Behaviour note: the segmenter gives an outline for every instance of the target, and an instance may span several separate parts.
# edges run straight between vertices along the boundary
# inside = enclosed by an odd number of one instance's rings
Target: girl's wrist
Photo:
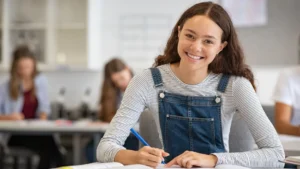
[[[211,160],[213,163],[213,167],[215,167],[218,161],[218,157],[212,154],[209,156],[211,156]]]

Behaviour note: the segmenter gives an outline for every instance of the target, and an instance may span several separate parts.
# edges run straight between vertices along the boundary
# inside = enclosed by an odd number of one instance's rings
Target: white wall
[[[267,5],[268,21],[267,25],[255,27],[245,27],[237,28],[237,31],[248,62],[251,65],[275,65],[279,66],[286,65],[293,65],[299,63],[298,49],[298,43],[300,31],[300,14],[299,10],[300,4],[299,0],[268,0]],[[123,54],[122,49],[122,44],[120,44],[121,35],[125,28],[122,27],[122,20],[119,19],[127,15],[153,16],[155,15],[170,16],[170,23],[169,30],[162,30],[163,32],[159,40],[152,42],[159,47],[151,52],[146,51],[139,56],[144,59],[142,64],[136,64],[135,61],[130,60],[131,64],[137,67],[141,66],[146,67],[150,66],[157,55],[161,53],[172,28],[178,18],[184,10],[197,1],[195,0],[163,0],[165,1],[157,0],[151,1],[129,0],[124,1],[118,0],[103,0],[101,16],[103,26],[102,29],[102,38],[101,36],[103,47],[102,56],[107,60],[112,56],[118,56]],[[142,38],[137,30],[135,36]],[[125,56],[129,59],[130,56]]]
[[[298,44],[300,32],[300,13],[299,9],[300,5],[300,0],[268,0],[268,24],[264,26],[247,28],[237,28],[239,37],[246,55],[247,61],[250,65],[269,65],[273,66],[292,65],[300,63],[298,52],[299,48]]]
[[[300,11],[297,10],[300,6],[300,1],[296,0],[268,0],[268,24],[264,26],[247,28],[238,28],[238,33],[246,55],[247,61],[253,68],[258,86],[258,94],[262,104],[273,104],[271,97],[278,73],[283,67],[295,65],[298,60],[298,40],[300,24]],[[111,56],[119,55],[119,46],[118,41],[120,29],[119,24],[119,16],[125,13],[130,14],[142,13],[145,14],[153,13],[160,14],[171,14],[173,24],[181,12],[191,4],[198,1],[195,0],[183,1],[163,0],[148,1],[128,0],[124,1],[120,4],[116,5],[113,3],[121,1],[115,0],[103,0],[104,5],[102,11],[99,11],[99,15],[104,14],[101,18],[103,21],[103,30],[101,37],[103,46],[102,57],[104,62]],[[75,71],[73,72],[44,72],[49,79],[50,96],[51,100],[55,100],[60,87],[64,85],[67,89],[66,96],[66,102],[69,107],[77,106],[86,87],[90,86],[92,90],[91,103],[93,106],[98,102],[99,90],[102,77],[100,72],[86,71]],[[147,61],[145,58],[146,66],[142,66],[145,68],[153,63],[155,55],[153,55]],[[0,82],[3,82],[7,77],[6,73],[0,73]],[[141,68],[133,67],[137,72]],[[175,8],[172,6],[180,6],[180,8]],[[157,49],[158,53],[163,49]],[[162,37],[162,42],[165,40]]]

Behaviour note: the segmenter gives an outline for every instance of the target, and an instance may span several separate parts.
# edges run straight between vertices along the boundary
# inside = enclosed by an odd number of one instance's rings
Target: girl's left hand
[[[40,120],[47,120],[47,116],[48,117],[46,113],[41,113],[39,117]]]
[[[198,167],[211,168],[215,167],[216,164],[218,159],[217,158],[215,155],[210,155],[202,154],[191,151],[185,151],[184,153],[176,157],[164,166],[167,167],[167,168],[172,166],[173,165],[178,165],[181,167],[187,168]]]

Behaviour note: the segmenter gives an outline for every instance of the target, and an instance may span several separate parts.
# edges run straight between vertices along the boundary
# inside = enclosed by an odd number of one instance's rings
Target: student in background
[[[24,120],[35,119],[46,120],[50,112],[50,104],[48,99],[47,82],[45,77],[38,72],[36,60],[32,53],[27,46],[20,46],[13,52],[13,59],[10,71],[10,79],[0,87],[0,120]],[[12,135],[9,140],[8,145],[11,146],[22,146],[31,149],[39,154],[40,160],[38,167],[40,169],[52,168],[51,164],[52,162],[58,166],[62,165],[62,157],[58,149],[52,136],[38,136]]]
[[[102,86],[101,94],[100,99],[100,107],[101,107],[99,111],[100,120],[104,121],[105,122],[110,122],[116,113],[118,108],[119,108],[124,93],[129,83],[133,76],[133,73],[129,67],[121,60],[117,58],[114,58],[107,62],[104,69],[104,80]]]
[[[133,76],[132,70],[121,60],[117,58],[114,58],[107,62],[104,68],[104,78],[101,91],[100,102],[99,119],[100,117],[101,122],[105,122],[110,123],[121,103],[123,97],[123,93],[124,93],[129,83]],[[130,135],[125,142],[125,147],[130,150],[138,150],[139,143],[137,139],[132,135]],[[95,161],[94,158],[95,152],[92,140],[88,145],[86,152],[87,152],[87,157],[89,162]]]
[[[110,162],[114,161],[126,164],[142,164],[155,167],[164,159],[167,163],[166,168],[176,164],[184,168],[199,167],[212,168],[218,164],[231,164],[252,167],[282,167],[278,160],[284,160],[284,151],[275,129],[264,112],[256,93],[253,74],[244,61],[244,56],[233,24],[228,14],[220,5],[210,2],[202,2],[194,5],[184,12],[174,27],[163,54],[157,57],[153,68],[144,71],[134,77],[127,88],[121,104],[108,129],[99,144],[97,151],[97,159],[102,162]],[[145,107],[152,111],[157,127],[164,150],[146,146],[137,151],[126,150],[122,145],[129,134],[131,129],[137,122]],[[238,112],[247,124],[258,146],[257,150],[245,152],[230,153],[228,143],[229,133],[233,114]]]
[[[273,97],[275,101],[275,126],[279,134],[284,134],[298,136],[300,136],[300,66],[292,68],[286,69],[282,71],[278,79],[276,87],[274,93]]]

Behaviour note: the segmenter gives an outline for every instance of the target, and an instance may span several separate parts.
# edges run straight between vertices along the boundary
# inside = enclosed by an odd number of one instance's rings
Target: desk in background
[[[70,122],[62,120],[52,121],[39,121],[33,120],[35,121],[1,121],[0,126],[0,133],[12,134],[33,135],[42,135],[65,134],[72,134],[72,145],[74,153],[73,154],[73,165],[81,164],[80,161],[81,150],[80,141],[82,134],[89,134],[93,136],[94,142],[94,147],[96,151],[99,142],[102,136],[110,125],[108,123],[104,123],[97,125],[89,125],[91,121],[85,120]],[[134,128],[137,130],[139,129],[138,125]]]
[[[286,156],[300,156],[300,137],[287,135],[279,135],[280,140],[282,144],[286,154]]]

